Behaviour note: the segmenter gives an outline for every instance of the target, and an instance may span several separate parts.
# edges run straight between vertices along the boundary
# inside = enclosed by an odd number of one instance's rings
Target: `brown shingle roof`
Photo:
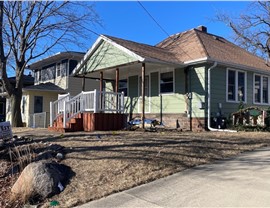
[[[61,92],[65,92],[64,89],[63,89],[60,87],[50,82],[46,82],[48,83],[41,83],[37,85],[28,86],[24,88],[22,88],[26,91],[30,90],[33,91],[50,91]]]
[[[168,38],[156,45],[156,46],[167,50],[175,54],[178,60],[185,62],[205,58],[212,59],[217,61],[239,65],[243,65],[249,67],[264,70],[270,70],[270,67],[266,66],[265,60],[252,54],[245,50],[221,37],[195,29],[193,29],[182,33],[176,34]]]
[[[178,63],[181,62],[175,55],[175,54],[165,49],[149,45],[135,42],[134,41],[126,40],[110,36],[106,35],[103,35],[118,44],[122,46],[140,56],[147,59],[153,59],[166,62]]]

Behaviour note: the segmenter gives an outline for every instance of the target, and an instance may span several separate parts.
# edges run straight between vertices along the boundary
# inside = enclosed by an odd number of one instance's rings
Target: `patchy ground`
[[[245,151],[249,151],[260,147],[270,145],[269,133],[247,132],[236,133],[214,132],[202,132],[198,133],[169,131],[159,132],[123,131],[110,132],[72,133],[62,134],[49,132],[44,129],[38,129],[30,130],[26,128],[19,128],[12,131],[18,135],[27,135],[37,142],[44,142],[55,143],[65,147],[66,158],[61,162],[71,167],[76,174],[67,186],[62,193],[47,200],[41,207],[49,207],[50,202],[54,200],[59,202],[59,207],[71,207],[123,190],[151,181],[197,165],[214,162],[216,160],[232,157]],[[3,188],[0,192],[2,207],[8,207],[8,201],[3,197],[7,196],[11,185],[15,182],[16,176],[10,178],[8,177],[1,178],[1,170],[0,171],[0,184]],[[0,168],[4,170],[9,163],[0,160]]]

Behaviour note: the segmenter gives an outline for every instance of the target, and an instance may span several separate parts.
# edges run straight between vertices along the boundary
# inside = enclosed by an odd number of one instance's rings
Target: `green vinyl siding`
[[[161,113],[159,112],[166,113],[184,113],[186,109],[185,99],[184,95],[178,94],[169,94],[167,95],[163,95],[155,97],[151,97],[151,113]]]
[[[150,91],[149,93],[150,97],[146,97],[145,102],[145,110],[146,114],[149,113],[153,113],[157,114],[164,113],[185,113],[186,109],[185,90],[185,76],[184,69],[178,69],[174,71],[174,87],[175,91],[174,93],[162,94],[160,95],[159,91],[160,77],[160,72],[153,72],[149,74],[150,82],[149,81],[150,87]],[[137,113],[141,112],[141,99],[138,100],[138,83],[139,76],[132,76],[128,78],[128,97],[130,97],[126,99],[126,107],[128,108],[127,112],[132,113]]]
[[[239,103],[240,102],[227,102],[226,99],[226,72],[227,68],[225,67],[217,67],[211,71],[211,116],[215,116],[218,111],[218,106],[220,102],[222,105],[221,113],[226,117],[230,117],[231,113],[238,111]],[[267,105],[263,105],[253,104],[253,76],[254,72],[252,72],[248,71],[247,73],[246,71],[246,96],[247,98],[245,103],[244,104],[245,107],[254,106],[260,107],[265,109],[269,106]]]
[[[231,113],[235,112],[238,110],[239,102],[227,102],[226,99],[226,81],[227,71],[226,67],[221,67],[219,66],[211,70],[211,116],[215,117],[219,111],[219,104],[220,102],[222,107],[221,109],[222,116],[229,117]],[[252,90],[251,92],[248,86],[247,93],[247,103],[250,103],[250,93],[252,96]],[[251,84],[249,79],[250,77],[249,73],[247,73],[247,86]]]
[[[136,61],[137,61],[135,58],[124,52],[111,44],[107,42],[103,41],[99,46],[96,51],[92,54],[86,65],[86,72],[96,71],[96,70],[113,67]]]
[[[205,98],[206,96],[206,77],[207,79],[206,73],[205,66],[201,66],[199,67],[195,67],[190,69],[189,74],[190,72],[189,83],[190,81],[189,86],[190,90],[192,93],[192,117],[205,117],[205,109],[203,108],[199,108],[199,107],[201,104],[206,102]]]
[[[184,69],[175,69],[175,93],[184,94],[185,94],[185,76]]]
[[[174,83],[175,93],[163,94],[159,95],[159,73],[157,72],[151,73],[151,81],[150,79],[151,85],[151,90],[150,94],[151,96],[150,105],[151,113],[184,113],[186,109],[185,94],[184,90],[185,82],[185,78],[184,69],[176,69],[174,72]]]

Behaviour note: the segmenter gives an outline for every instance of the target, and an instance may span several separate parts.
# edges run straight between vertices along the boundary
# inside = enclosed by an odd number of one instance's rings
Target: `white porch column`
[[[116,72],[115,83],[115,93],[119,93],[118,92],[119,88],[119,68],[116,68]],[[119,99],[118,94],[116,94],[116,113],[120,112],[121,108],[120,110],[119,103]]]
[[[53,102],[50,102],[50,127],[52,127],[53,123],[53,113],[54,115],[53,110]]]

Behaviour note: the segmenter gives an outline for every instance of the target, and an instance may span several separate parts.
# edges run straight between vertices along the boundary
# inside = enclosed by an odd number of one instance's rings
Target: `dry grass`
[[[59,201],[61,207],[71,207],[77,205],[123,190],[151,181],[200,164],[210,163],[217,160],[234,156],[242,152],[252,150],[270,144],[269,133],[224,133],[202,132],[198,133],[184,132],[120,132],[71,133],[63,135],[56,134],[52,135],[46,134],[44,130],[36,130],[36,134],[30,131],[29,134],[43,136],[43,138],[36,137],[37,141],[42,140],[60,144],[66,147],[66,158],[62,163],[69,165],[76,174],[71,180],[71,183],[66,187],[62,193],[50,199],[45,203],[44,207],[48,207],[49,202],[53,200]],[[28,134],[24,130],[23,134]]]

